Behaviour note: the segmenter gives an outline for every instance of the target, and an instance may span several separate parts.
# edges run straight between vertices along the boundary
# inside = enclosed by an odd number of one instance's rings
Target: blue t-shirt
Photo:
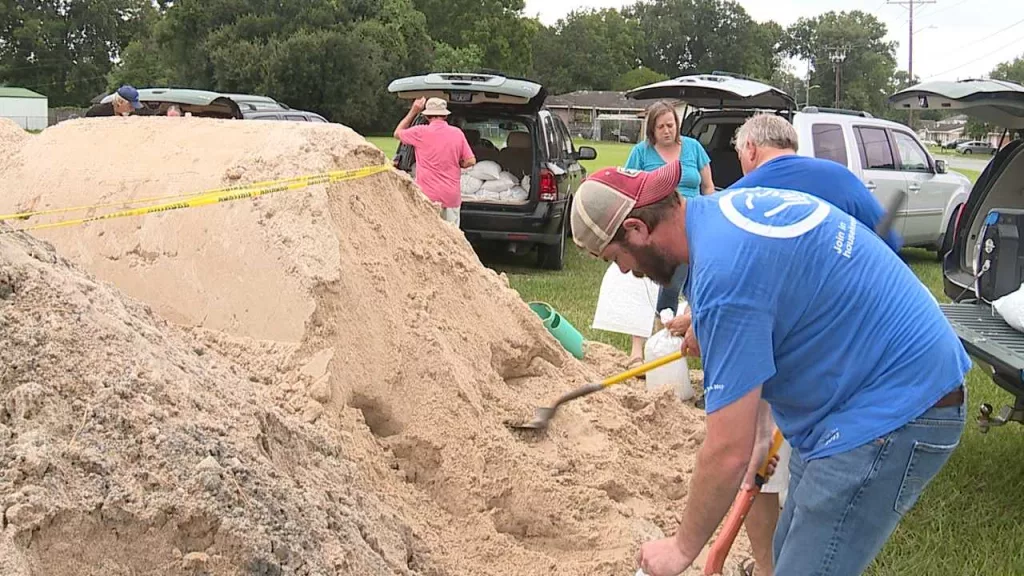
[[[763,187],[794,190],[811,194],[823,199],[852,216],[873,230],[884,215],[885,209],[854,173],[844,166],[834,161],[793,154],[778,157],[765,163],[733,184],[728,188],[740,188]],[[903,242],[900,234],[892,229],[884,239],[891,248],[898,252],[902,247]]]
[[[926,287],[877,235],[865,232],[863,223],[815,196],[793,191],[758,188],[729,190],[688,200],[686,218],[691,270],[683,291],[692,309],[693,327],[702,352],[707,413],[712,413],[737,400],[759,385],[783,434],[806,460],[829,456],[860,446],[908,423],[960,384],[971,366],[970,358]]]
[[[700,171],[710,163],[710,159],[701,143],[693,138],[683,137],[681,146],[680,159],[682,166],[682,177],[677,189],[680,195],[687,197],[694,197],[700,195],[701,176]],[[625,164],[625,168],[644,171],[653,171],[667,164],[657,150],[645,140],[634,146]]]

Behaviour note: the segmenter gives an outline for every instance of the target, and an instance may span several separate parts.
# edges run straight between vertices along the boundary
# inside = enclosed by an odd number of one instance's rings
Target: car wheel
[[[564,256],[566,240],[566,229],[568,229],[569,214],[563,214],[562,234],[559,234],[559,242],[553,245],[539,244],[537,247],[538,252],[537,261],[540,268],[552,270],[562,270],[564,266]]]
[[[969,149],[965,149],[964,152],[964,154],[972,154],[972,151]]]

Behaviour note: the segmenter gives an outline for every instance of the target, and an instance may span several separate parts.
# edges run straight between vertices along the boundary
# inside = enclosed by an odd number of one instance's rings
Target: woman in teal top
[[[657,102],[649,108],[647,116],[646,140],[635,145],[627,160],[625,168],[645,171],[652,171],[666,164],[668,160],[680,159],[682,166],[682,177],[677,189],[683,197],[694,197],[700,194],[713,194],[715,190],[710,168],[710,159],[700,142],[692,138],[680,136],[679,122],[674,107],[665,102]]]

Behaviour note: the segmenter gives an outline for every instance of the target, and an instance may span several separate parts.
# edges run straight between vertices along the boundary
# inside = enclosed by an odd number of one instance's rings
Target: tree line
[[[297,2],[262,0],[97,0],[76,3],[63,0],[0,0],[0,84],[26,87],[48,95],[51,106],[86,106],[92,98],[121,84],[182,87],[269,95],[296,108],[314,111],[366,134],[389,130],[402,114],[402,105],[385,91],[392,78],[435,71],[496,70],[541,81],[553,95],[574,90],[623,90],[683,74],[721,70],[761,79],[789,92],[799,103],[866,110],[877,116],[907,119],[886,105],[887,95],[912,83],[905,73],[896,69],[896,43],[886,41],[887,27],[873,15],[864,11],[830,12],[800,20],[785,28],[774,22],[757,22],[734,0],[639,0],[621,9],[579,9],[548,27],[524,14],[524,0],[309,0]],[[1024,82],[1024,59],[998,65],[991,76]],[[794,56],[810,63],[805,70],[790,70],[784,62]]]

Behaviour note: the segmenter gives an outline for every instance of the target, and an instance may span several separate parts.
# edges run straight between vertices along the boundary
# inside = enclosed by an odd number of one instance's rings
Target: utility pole
[[[840,108],[841,82],[841,65],[845,59],[847,54],[847,46],[840,46],[838,47],[829,47],[830,55],[830,61],[832,62],[835,74],[835,93],[834,108]]]
[[[909,25],[908,42],[908,82],[913,82],[913,49],[914,23],[914,5],[932,4],[936,3],[936,0],[887,0],[887,4],[906,5],[909,10],[909,17],[908,21]],[[909,125],[913,129],[913,111],[909,110]]]

